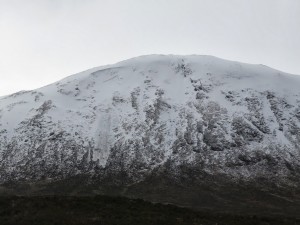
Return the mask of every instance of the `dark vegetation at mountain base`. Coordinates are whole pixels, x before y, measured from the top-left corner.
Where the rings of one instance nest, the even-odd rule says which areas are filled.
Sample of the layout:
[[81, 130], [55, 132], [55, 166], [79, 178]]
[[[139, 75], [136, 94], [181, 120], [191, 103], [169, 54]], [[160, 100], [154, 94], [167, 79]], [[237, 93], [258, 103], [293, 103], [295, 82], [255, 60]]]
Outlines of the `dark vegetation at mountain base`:
[[173, 168], [171, 162], [169, 166], [165, 165], [149, 174], [143, 181], [134, 183], [125, 171], [122, 172], [108, 173], [103, 177], [91, 175], [79, 175], [60, 180], [55, 180], [12, 182], [8, 182], [0, 186], [0, 196], [92, 196], [96, 195], [107, 196], [120, 196], [132, 199], [142, 199], [149, 202], [168, 203], [183, 207], [191, 208], [198, 211], [205, 211], [209, 210], [218, 213], [265, 216], [272, 217], [276, 216], [297, 218], [300, 217], [300, 190], [299, 186], [292, 187], [263, 177], [249, 182], [237, 181], [233, 182], [229, 176], [213, 174], [208, 174], [196, 167], [184, 166]]
[[137, 224], [146, 225], [174, 225], [178, 224], [183, 225], [238, 225], [295, 225], [300, 224], [300, 219], [285, 217], [267, 217], [251, 215], [239, 215], [218, 213], [211, 211], [195, 211], [186, 208], [182, 208], [172, 205], [167, 205], [147, 202], [143, 200], [135, 199], [135, 200], [122, 197], [96, 196], [90, 197], [61, 196], [23, 197], [10, 196], [10, 197], [0, 197], [0, 225], [16, 225], [20, 224], [25, 225], [53, 225], [57, 224], [62, 225], [96, 224], [103, 225], [124, 225], [122, 224], [133, 225]]

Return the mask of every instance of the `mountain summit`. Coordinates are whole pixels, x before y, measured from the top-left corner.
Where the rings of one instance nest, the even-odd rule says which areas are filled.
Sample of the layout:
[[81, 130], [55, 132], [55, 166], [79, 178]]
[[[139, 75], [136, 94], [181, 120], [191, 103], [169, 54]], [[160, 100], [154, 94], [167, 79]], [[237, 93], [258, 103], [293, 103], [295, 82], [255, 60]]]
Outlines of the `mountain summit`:
[[[24, 91], [0, 98], [0, 193], [37, 194], [113, 194], [145, 198], [153, 201], [168, 202], [198, 208], [219, 208], [221, 203], [230, 209], [234, 207], [234, 203], [239, 202], [239, 209], [245, 208], [245, 201], [255, 204], [251, 196], [267, 196], [264, 200], [274, 202], [289, 207], [285, 203], [299, 204], [299, 194], [300, 173], [300, 77], [288, 74], [260, 65], [254, 65], [229, 61], [210, 56], [175, 56], [151, 55], [138, 57], [107, 66], [95, 68], [73, 75], [53, 84], [31, 91]], [[296, 207], [291, 207], [290, 211], [296, 211]]]

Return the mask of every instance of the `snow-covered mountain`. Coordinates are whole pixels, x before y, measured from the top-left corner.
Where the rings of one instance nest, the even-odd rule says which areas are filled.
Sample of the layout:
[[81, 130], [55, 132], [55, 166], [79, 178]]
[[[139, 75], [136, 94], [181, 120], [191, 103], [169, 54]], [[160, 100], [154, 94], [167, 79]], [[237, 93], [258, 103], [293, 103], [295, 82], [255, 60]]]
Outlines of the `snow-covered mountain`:
[[[5, 190], [10, 189], [4, 184], [11, 183], [42, 183], [44, 187], [54, 183], [79, 177], [84, 177], [84, 183], [79, 182], [67, 190], [73, 193], [78, 191], [78, 187], [94, 185], [90, 192], [97, 193], [107, 192], [108, 187], [118, 187], [116, 192], [134, 196], [147, 196], [140, 188], [129, 189], [142, 184], [149, 190], [154, 190], [150, 198], [173, 185], [187, 191], [191, 187], [197, 189], [206, 184], [255, 184], [275, 188], [298, 189], [300, 174], [300, 76], [287, 74], [261, 65], [253, 65], [229, 61], [210, 56], [175, 56], [151, 55], [134, 58], [112, 65], [92, 69], [68, 77], [60, 81], [33, 91], [24, 91], [0, 98], [0, 182]], [[160, 189], [155, 189], [167, 180], [169, 182]], [[165, 180], [160, 182], [154, 179]], [[156, 187], [150, 188], [155, 183]]]

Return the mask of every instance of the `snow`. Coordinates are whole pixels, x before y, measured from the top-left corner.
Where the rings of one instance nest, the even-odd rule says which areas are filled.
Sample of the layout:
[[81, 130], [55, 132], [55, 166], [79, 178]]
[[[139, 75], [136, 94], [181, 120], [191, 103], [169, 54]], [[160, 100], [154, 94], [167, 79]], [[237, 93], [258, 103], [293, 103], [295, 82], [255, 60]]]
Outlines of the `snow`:
[[[120, 127], [120, 123], [137, 124], [142, 124], [145, 119], [144, 109], [152, 105], [157, 96], [156, 92], [160, 89], [164, 91], [162, 99], [173, 108], [164, 110], [161, 115], [160, 121], [167, 126], [164, 155], [166, 160], [170, 156], [176, 128], [180, 125], [175, 122], [179, 120], [179, 113], [176, 108], [180, 108], [188, 102], [195, 102], [195, 92], [190, 79], [199, 80], [198, 84], [209, 85], [211, 89], [208, 93], [202, 92], [210, 98], [202, 100], [205, 104], [210, 101], [216, 102], [227, 111], [230, 118], [236, 115], [243, 115], [249, 111], [245, 104], [232, 104], [226, 99], [224, 93], [229, 91], [239, 93], [239, 99], [243, 99], [249, 95], [249, 89], [253, 93], [262, 93], [267, 90], [275, 93], [279, 96], [286, 98], [290, 105], [296, 105], [300, 95], [300, 77], [282, 72], [260, 65], [253, 65], [225, 60], [210, 56], [201, 56], [151, 55], [138, 57], [120, 62], [114, 65], [109, 65], [95, 68], [73, 75], [53, 84], [32, 91], [0, 98], [0, 131], [5, 129], [7, 138], [14, 136], [20, 123], [36, 114], [38, 108], [46, 101], [52, 100], [52, 108], [47, 113], [47, 118], [55, 124], [59, 124], [59, 128], [73, 135], [77, 132], [87, 140], [93, 137], [96, 143], [96, 149], [93, 153], [93, 160], [99, 160], [100, 166], [105, 166], [111, 146], [115, 143], [114, 129], [118, 128], [126, 140], [133, 138], [136, 134], [133, 128], [127, 130]], [[272, 130], [278, 130], [278, 125], [266, 99], [264, 99], [263, 114], [265, 118], [273, 118], [269, 125]], [[137, 98], [138, 112], [131, 106], [131, 93], [139, 87], [140, 93]], [[289, 141], [281, 131], [277, 131], [277, 136], [284, 145], [290, 145]], [[188, 75], [184, 76], [185, 71], [176, 71], [179, 65], [184, 65], [189, 68]], [[190, 109], [192, 115], [197, 115], [196, 109]], [[229, 124], [226, 129], [231, 130]], [[83, 144], [88, 146], [88, 141]], [[181, 125], [183, 129], [187, 125]], [[202, 116], [198, 116], [199, 121]]]

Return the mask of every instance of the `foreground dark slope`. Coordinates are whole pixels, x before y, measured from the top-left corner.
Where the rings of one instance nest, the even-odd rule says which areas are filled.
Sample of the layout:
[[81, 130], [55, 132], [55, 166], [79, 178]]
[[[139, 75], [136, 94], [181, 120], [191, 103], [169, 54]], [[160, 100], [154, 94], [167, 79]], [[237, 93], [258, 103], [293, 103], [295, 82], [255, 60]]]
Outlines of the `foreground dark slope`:
[[300, 219], [278, 216], [273, 217], [263, 216], [248, 216], [228, 214], [212, 212], [199, 212], [170, 205], [154, 204], [140, 200], [130, 200], [125, 198], [101, 196], [91, 197], [69, 197], [57, 196], [53, 197], [50, 196], [46, 197], [12, 197], [0, 198], [0, 225], [14, 225], [18, 224], [27, 225], [51, 225], [55, 224], [64, 225], [81, 225], [85, 224], [94, 225], [185, 225], [273, 225], [295, 225], [300, 224]]
[[208, 56], [144, 56], [125, 61], [114, 65], [92, 69], [37, 90], [17, 93], [0, 99], [0, 193], [4, 195], [10, 194], [29, 195], [91, 195], [98, 194], [119, 195], [135, 198], [141, 198], [156, 202], [167, 202], [199, 209], [208, 209], [247, 214], [257, 214], [261, 213], [296, 216], [300, 210], [300, 108], [299, 77], [283, 73], [261, 65], [251, 65], [228, 61]]

